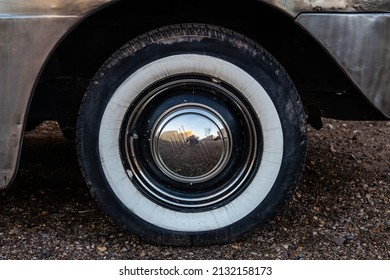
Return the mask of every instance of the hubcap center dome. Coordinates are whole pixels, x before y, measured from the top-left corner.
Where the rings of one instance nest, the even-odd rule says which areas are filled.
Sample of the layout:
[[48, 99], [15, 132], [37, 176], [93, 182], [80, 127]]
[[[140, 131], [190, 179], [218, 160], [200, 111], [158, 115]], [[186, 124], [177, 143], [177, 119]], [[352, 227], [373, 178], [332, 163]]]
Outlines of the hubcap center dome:
[[230, 155], [231, 139], [229, 135], [230, 134], [224, 121], [219, 115], [210, 108], [200, 104], [188, 104], [186, 105], [181, 105], [162, 114], [158, 121], [152, 133], [152, 146], [153, 156], [156, 163], [166, 175], [175, 180], [186, 183], [199, 183], [210, 179], [216, 176], [224, 167]]

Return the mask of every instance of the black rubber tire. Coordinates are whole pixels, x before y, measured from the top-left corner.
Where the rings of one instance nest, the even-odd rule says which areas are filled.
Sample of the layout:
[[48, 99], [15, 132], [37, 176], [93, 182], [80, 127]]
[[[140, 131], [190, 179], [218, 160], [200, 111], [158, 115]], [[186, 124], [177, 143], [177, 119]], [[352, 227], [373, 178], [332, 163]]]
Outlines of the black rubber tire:
[[[146, 241], [163, 245], [186, 246], [220, 244], [236, 240], [275, 216], [290, 197], [300, 177], [305, 161], [307, 140], [304, 110], [294, 85], [285, 71], [274, 58], [255, 42], [235, 32], [214, 26], [198, 24], [185, 24], [165, 27], [152, 31], [129, 42], [109, 58], [93, 79], [83, 100], [78, 119], [77, 134], [77, 144], [79, 160], [84, 178], [93, 195], [109, 216], [123, 228], [136, 234]], [[246, 177], [237, 177], [241, 186], [231, 195], [224, 197], [221, 202], [205, 207], [192, 208], [158, 201], [158, 196], [148, 195], [139, 179], [131, 168], [132, 162], [124, 154], [127, 136], [126, 123], [135, 118], [134, 109], [145, 94], [142, 90], [138, 90], [135, 82], [144, 78], [149, 81], [143, 88], [153, 87], [155, 83], [164, 83], [160, 76], [174, 79], [178, 75], [173, 67], [186, 68], [179, 62], [188, 60], [201, 61], [194, 72], [209, 77], [214, 70], [218, 75], [209, 79], [219, 85], [223, 81], [234, 93], [231, 101], [241, 104], [240, 110], [249, 112], [239, 121], [244, 128], [249, 127], [243, 120], [246, 116], [252, 124], [248, 138], [256, 137], [242, 152], [251, 162], [250, 167], [237, 166], [226, 171], [228, 176], [218, 177], [215, 182], [227, 183], [235, 174], [233, 169], [245, 168]], [[139, 160], [149, 174], [154, 167], [139, 155]], [[236, 75], [254, 83], [253, 87], [241, 84]], [[167, 62], [164, 66], [172, 69], [161, 70], [157, 67], [164, 58]], [[173, 100], [161, 96], [161, 103]], [[274, 156], [269, 156], [273, 149], [277, 149]], [[110, 160], [110, 153], [119, 159]], [[190, 71], [179, 74], [194, 75]], [[119, 119], [110, 123], [110, 117]], [[154, 73], [159, 79], [152, 81]], [[164, 182], [171, 182], [172, 178], [166, 178]], [[156, 210], [150, 210], [150, 205], [154, 205]], [[212, 70], [212, 64], [220, 66]], [[232, 161], [238, 156], [232, 153]], [[251, 92], [252, 88], [261, 90]], [[112, 143], [108, 149], [106, 143]], [[173, 75], [167, 74], [172, 70]]]

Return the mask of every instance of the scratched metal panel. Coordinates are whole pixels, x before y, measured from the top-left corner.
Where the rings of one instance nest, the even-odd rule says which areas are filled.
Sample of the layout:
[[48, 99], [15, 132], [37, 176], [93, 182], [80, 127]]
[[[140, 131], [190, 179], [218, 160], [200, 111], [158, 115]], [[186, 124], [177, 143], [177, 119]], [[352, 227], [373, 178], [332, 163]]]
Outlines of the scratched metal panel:
[[14, 177], [17, 167], [22, 140], [24, 123], [32, 92], [37, 78], [47, 58], [57, 43], [68, 30], [81, 19], [84, 15], [109, 2], [115, 2], [108, 0], [0, 0], [0, 189], [8, 186]]
[[258, 1], [267, 3], [280, 9], [294, 17], [300, 13], [307, 12], [390, 12], [390, 0], [258, 0]]
[[95, 8], [109, 2], [114, 2], [111, 0], [0, 0], [0, 15], [24, 15], [22, 16], [31, 15], [75, 15], [80, 16], [89, 12]]
[[[30, 100], [30, 95], [36, 80], [36, 78], [48, 54], [64, 32], [66, 32], [68, 26], [74, 23], [78, 19], [75, 17], [57, 17], [50, 19], [50, 28], [47, 27], [48, 18], [40, 18], [6, 19], [0, 18], [0, 131], [0, 168], [3, 172], [0, 178], [0, 188], [8, 183], [13, 178], [13, 171], [17, 162], [25, 116]], [[33, 31], [28, 26], [34, 26]]]
[[302, 14], [297, 19], [298, 24], [299, 23], [324, 46], [349, 76], [356, 85], [373, 104], [388, 116], [390, 116], [390, 81], [389, 77], [390, 69], [390, 13], [382, 13], [380, 14]]

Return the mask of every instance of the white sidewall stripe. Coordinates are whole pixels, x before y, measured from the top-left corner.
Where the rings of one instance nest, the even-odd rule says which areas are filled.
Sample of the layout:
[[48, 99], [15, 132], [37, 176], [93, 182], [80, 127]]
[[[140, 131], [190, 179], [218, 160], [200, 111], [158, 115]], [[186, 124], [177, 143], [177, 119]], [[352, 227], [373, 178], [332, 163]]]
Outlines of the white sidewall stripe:
[[[229, 62], [211, 56], [194, 54], [185, 54], [166, 57], [150, 63], [135, 72], [125, 80], [113, 95], [106, 108], [102, 119], [99, 134], [99, 151], [103, 170], [108, 182], [116, 195], [129, 210], [142, 219], [161, 228], [178, 231], [191, 231], [195, 232], [213, 230], [232, 224], [243, 218], [254, 210], [263, 200], [269, 192], [274, 184], [279, 172], [283, 155], [283, 132], [278, 114], [272, 101], [264, 89], [255, 79], [242, 69]], [[146, 198], [133, 184], [122, 164], [119, 146], [120, 129], [128, 108], [134, 100], [145, 88], [159, 80], [177, 74], [190, 74], [188, 73], [209, 75], [228, 83], [245, 96], [256, 112], [260, 121], [263, 135], [263, 153], [259, 169], [252, 182], [241, 195], [224, 206], [210, 211], [192, 213], [178, 212], [163, 207]]]

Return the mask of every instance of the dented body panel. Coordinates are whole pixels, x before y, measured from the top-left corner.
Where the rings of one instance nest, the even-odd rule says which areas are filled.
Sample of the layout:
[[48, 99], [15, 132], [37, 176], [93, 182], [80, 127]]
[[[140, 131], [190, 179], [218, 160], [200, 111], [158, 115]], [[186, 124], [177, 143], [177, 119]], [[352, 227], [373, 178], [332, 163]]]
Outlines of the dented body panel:
[[[29, 107], [36, 84], [49, 57], [61, 40], [79, 23], [84, 19], [95, 12], [120, 0], [0, 0], [0, 189], [8, 187], [16, 174], [21, 147], [23, 134]], [[389, 18], [390, 4], [389, 0], [267, 0], [256, 0], [271, 6], [292, 17], [315, 38], [317, 39], [339, 64], [368, 99], [386, 114], [390, 115], [389, 104], [388, 83], [386, 74], [389, 70], [390, 53], [389, 46], [389, 38], [390, 22]], [[317, 30], [319, 26], [333, 21], [331, 14], [340, 14], [336, 19], [337, 24], [344, 24], [341, 29], [334, 23], [331, 30]], [[375, 35], [375, 40], [380, 44], [366, 44], [373, 41], [371, 37], [363, 38], [355, 29], [364, 24], [364, 31], [368, 36]], [[375, 13], [370, 16], [354, 17], [342, 13], [363, 13]], [[327, 17], [316, 18], [317, 13], [330, 13]], [[384, 60], [383, 69], [376, 69], [376, 65]], [[364, 71], [368, 74], [363, 76], [360, 71]], [[352, 52], [345, 53], [348, 48]], [[342, 38], [348, 38], [349, 42]], [[366, 59], [361, 59], [363, 55]]]

